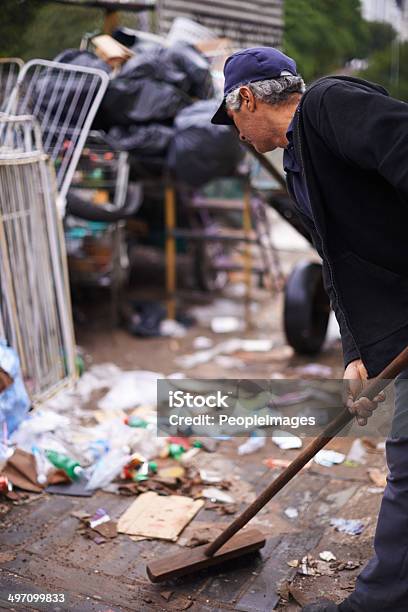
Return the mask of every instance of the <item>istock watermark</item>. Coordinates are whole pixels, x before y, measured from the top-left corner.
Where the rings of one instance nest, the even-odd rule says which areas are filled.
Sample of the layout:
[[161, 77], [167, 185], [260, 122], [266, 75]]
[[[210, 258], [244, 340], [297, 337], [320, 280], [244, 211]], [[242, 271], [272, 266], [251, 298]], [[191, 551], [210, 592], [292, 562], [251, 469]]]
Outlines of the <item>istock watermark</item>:
[[[261, 436], [294, 434], [303, 437], [313, 437], [320, 434], [335, 417], [345, 409], [345, 402], [347, 383], [341, 379], [319, 380], [287, 379], [272, 380], [262, 379], [159, 379], [157, 383], [157, 405], [158, 409], [157, 432], [159, 436], [177, 435], [214, 437], [231, 436], [247, 436], [253, 433]], [[370, 420], [366, 427], [360, 428], [352, 423], [343, 430], [341, 435], [364, 436], [386, 435], [390, 424], [392, 412], [386, 402]]]
[[174, 391], [172, 390], [168, 392], [169, 406], [171, 408], [202, 408], [206, 407], [211, 408], [229, 408], [227, 401], [228, 399], [228, 394], [223, 396], [219, 390], [215, 394], [204, 396], [206, 395], [195, 394], [181, 390]]

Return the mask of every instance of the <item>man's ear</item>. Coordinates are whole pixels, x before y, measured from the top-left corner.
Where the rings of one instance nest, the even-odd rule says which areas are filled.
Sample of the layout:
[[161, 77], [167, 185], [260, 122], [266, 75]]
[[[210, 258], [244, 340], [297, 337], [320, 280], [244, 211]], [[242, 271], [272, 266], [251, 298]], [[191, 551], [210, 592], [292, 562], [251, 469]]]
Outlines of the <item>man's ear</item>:
[[250, 113], [255, 110], [256, 106], [256, 101], [253, 93], [251, 89], [247, 86], [242, 86], [239, 91], [241, 99], [241, 105], [248, 109]]

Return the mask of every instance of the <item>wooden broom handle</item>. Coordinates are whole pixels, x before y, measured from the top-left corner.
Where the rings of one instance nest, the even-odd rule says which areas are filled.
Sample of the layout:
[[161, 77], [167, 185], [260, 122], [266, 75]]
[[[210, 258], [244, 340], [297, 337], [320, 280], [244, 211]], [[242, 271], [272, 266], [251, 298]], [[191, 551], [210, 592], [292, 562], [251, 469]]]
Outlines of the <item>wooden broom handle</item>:
[[[210, 544], [205, 551], [206, 556], [211, 557], [220, 548], [238, 531], [250, 521], [292, 478], [347, 424], [355, 417], [346, 407], [326, 428], [323, 432], [308, 445], [275, 480], [271, 482], [249, 506]], [[408, 367], [408, 346], [376, 377], [367, 383], [355, 400], [366, 397], [372, 400], [381, 391], [399, 374]]]

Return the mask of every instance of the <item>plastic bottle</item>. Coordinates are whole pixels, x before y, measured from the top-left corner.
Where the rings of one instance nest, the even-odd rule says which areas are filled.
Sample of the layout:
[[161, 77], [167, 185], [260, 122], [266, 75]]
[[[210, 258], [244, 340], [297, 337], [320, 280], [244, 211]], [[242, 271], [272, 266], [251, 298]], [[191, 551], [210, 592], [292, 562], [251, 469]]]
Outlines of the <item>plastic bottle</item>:
[[84, 470], [77, 461], [61, 453], [51, 450], [46, 450], [45, 454], [48, 460], [56, 467], [63, 470], [68, 476], [72, 480], [78, 480], [83, 474]]
[[131, 459], [129, 452], [129, 448], [123, 447], [125, 448], [114, 449], [105, 454], [95, 465], [89, 481], [86, 486], [86, 490], [92, 490], [106, 486], [112, 482], [121, 472], [125, 465], [127, 465]]
[[103, 455], [109, 451], [110, 447], [109, 441], [105, 439], [98, 439], [91, 442], [86, 450], [84, 455], [85, 459], [91, 463], [99, 460]]
[[146, 428], [148, 424], [147, 421], [136, 415], [133, 415], [125, 417], [124, 422], [126, 424], [131, 427]]
[[153, 461], [148, 461], [149, 471], [153, 473], [157, 473], [158, 469], [158, 467], [157, 462]]
[[168, 452], [171, 457], [178, 460], [185, 451], [184, 447], [179, 444], [170, 443], [169, 447]]
[[48, 473], [52, 467], [52, 463], [48, 460], [43, 450], [33, 444], [32, 450], [35, 460], [37, 476], [37, 482], [42, 485], [46, 484], [47, 480]]
[[136, 473], [132, 476], [132, 480], [137, 481], [135, 482], [147, 480], [152, 474], [156, 473], [158, 468], [157, 463], [153, 461], [149, 461], [142, 464]]

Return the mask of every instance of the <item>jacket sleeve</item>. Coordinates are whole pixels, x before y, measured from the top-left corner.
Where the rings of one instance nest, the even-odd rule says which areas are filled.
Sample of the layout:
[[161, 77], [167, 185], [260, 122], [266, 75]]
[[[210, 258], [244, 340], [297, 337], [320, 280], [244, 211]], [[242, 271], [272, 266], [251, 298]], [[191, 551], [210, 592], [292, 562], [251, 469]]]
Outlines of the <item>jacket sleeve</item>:
[[408, 104], [366, 87], [359, 87], [343, 81], [333, 85], [324, 92], [320, 99], [317, 128], [326, 145], [347, 162], [361, 168], [378, 172], [401, 193], [403, 197], [408, 198]]
[[330, 275], [326, 261], [323, 258], [323, 281], [325, 289], [329, 297], [330, 303], [339, 325], [343, 351], [344, 367], [347, 367], [348, 364], [353, 361], [360, 358], [360, 354], [350, 333], [346, 323], [344, 315], [338, 304], [335, 291], [334, 290], [331, 282]]

